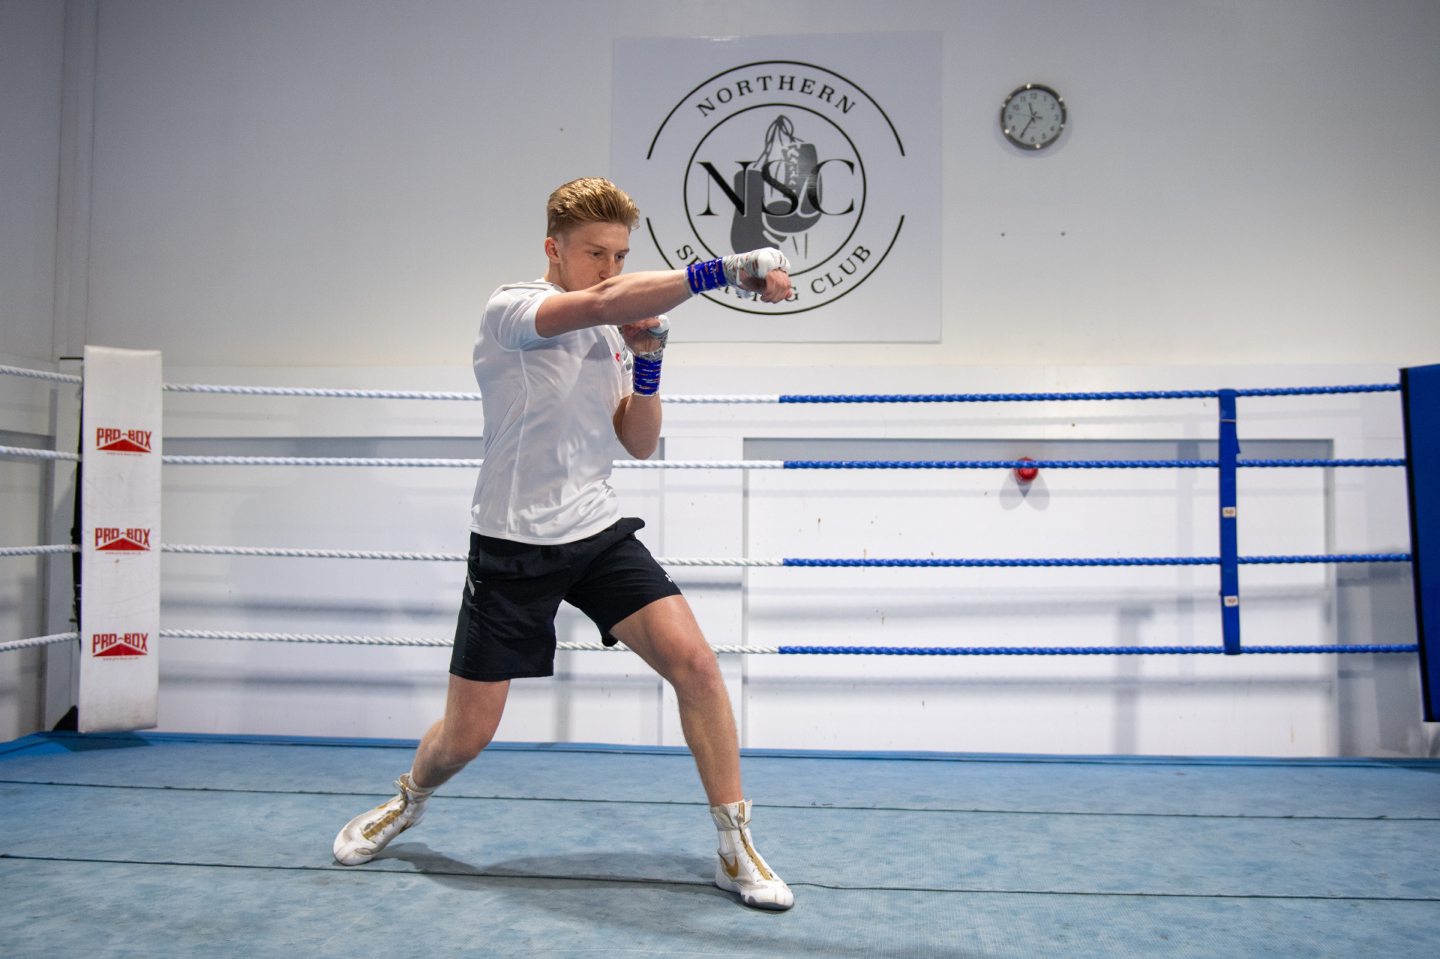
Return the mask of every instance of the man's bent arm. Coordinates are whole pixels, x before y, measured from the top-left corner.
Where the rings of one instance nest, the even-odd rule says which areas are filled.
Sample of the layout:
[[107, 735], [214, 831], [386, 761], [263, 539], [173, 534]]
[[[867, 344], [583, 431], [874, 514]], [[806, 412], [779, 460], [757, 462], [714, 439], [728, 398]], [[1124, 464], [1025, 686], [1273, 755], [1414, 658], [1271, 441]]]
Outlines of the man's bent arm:
[[622, 399], [614, 415], [615, 432], [622, 445], [631, 456], [637, 459], [648, 459], [656, 451], [661, 428], [662, 414], [660, 397], [656, 395], [646, 396], [632, 393]]
[[536, 331], [540, 336], [551, 337], [581, 329], [604, 325], [619, 325], [657, 316], [689, 300], [693, 294], [684, 270], [638, 272], [612, 277], [584, 290], [567, 292], [545, 298], [540, 304], [536, 317]]

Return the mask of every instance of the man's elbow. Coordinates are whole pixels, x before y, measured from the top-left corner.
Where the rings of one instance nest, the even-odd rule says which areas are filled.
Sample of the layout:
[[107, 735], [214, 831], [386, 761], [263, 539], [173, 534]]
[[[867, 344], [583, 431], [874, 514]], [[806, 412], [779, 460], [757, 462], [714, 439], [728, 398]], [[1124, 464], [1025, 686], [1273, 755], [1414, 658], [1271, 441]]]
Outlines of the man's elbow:
[[644, 441], [631, 441], [623, 444], [632, 458], [639, 460], [648, 460], [658, 450], [658, 438]]

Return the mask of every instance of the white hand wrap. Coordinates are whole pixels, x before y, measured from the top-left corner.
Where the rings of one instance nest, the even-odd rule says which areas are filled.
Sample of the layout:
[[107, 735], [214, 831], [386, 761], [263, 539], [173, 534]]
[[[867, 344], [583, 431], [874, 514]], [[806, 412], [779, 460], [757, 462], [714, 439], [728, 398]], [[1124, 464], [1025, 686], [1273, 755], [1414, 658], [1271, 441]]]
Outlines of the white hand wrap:
[[787, 273], [790, 271], [790, 264], [784, 254], [777, 248], [764, 248], [744, 253], [728, 255], [722, 258], [723, 267], [728, 284], [745, 289], [751, 288], [744, 282], [743, 274], [762, 284], [770, 272], [777, 269]]

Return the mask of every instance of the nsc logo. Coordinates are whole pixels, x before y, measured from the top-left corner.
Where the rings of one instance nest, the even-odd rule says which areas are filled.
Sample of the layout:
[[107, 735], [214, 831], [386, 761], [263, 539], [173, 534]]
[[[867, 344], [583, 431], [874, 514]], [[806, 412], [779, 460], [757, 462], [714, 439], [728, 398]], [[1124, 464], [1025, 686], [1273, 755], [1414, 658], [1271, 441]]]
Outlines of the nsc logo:
[[665, 262], [673, 268], [735, 252], [770, 246], [779, 247], [791, 262], [795, 294], [782, 304], [762, 304], [754, 294], [720, 289], [703, 295], [711, 301], [737, 311], [766, 315], [806, 312], [833, 302], [860, 287], [881, 268], [905, 225], [904, 192], [893, 183], [904, 176], [905, 143], [883, 107], [846, 76], [817, 64], [783, 59], [744, 64], [708, 78], [675, 103], [656, 129], [644, 159], [660, 181], [680, 184], [682, 203], [659, 203], [660, 213], [645, 216], [645, 226]]

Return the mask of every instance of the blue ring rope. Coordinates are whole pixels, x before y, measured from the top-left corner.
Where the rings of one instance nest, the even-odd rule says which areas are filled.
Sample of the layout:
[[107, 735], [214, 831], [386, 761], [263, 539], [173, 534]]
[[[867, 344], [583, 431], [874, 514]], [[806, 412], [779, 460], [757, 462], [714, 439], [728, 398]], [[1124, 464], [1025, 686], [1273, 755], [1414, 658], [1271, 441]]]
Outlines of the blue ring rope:
[[[887, 647], [779, 646], [778, 653], [789, 655], [926, 655], [935, 656], [1022, 655], [1224, 655], [1395, 653], [1418, 653], [1418, 644], [1239, 646], [1238, 636], [1221, 646], [1005, 647]], [[1186, 390], [1073, 393], [1001, 393], [889, 395], [780, 395], [779, 403], [924, 403], [1218, 399], [1233, 405], [1234, 398], [1396, 392], [1400, 384], [1373, 384], [1369, 385], [1235, 390]], [[783, 559], [785, 567], [1021, 567], [1098, 566], [1106, 567], [1222, 565], [1222, 557], [1130, 558], [987, 559]], [[889, 461], [784, 461], [784, 469], [884, 469], [1077, 468], [1220, 468], [1220, 459], [1209, 460]], [[1231, 557], [1231, 565], [1275, 564], [1409, 562], [1409, 553], [1359, 554]], [[1302, 459], [1240, 460], [1232, 455], [1230, 468], [1337, 467], [1404, 467], [1404, 459]]]
[[[1161, 391], [1078, 392], [910, 394], [786, 394], [777, 398], [779, 403], [835, 404], [840, 403], [966, 403], [1080, 401], [1187, 399], [1216, 399], [1220, 390], [1169, 390]], [[1399, 383], [1339, 386], [1265, 388], [1234, 390], [1237, 397], [1259, 397], [1399, 392]]]
[[[1186, 468], [1219, 468], [1219, 459], [1142, 459], [1138, 460], [821, 460], [783, 460], [783, 469], [1012, 469], [1026, 468], [1047, 469], [1113, 469]], [[1236, 465], [1241, 468], [1342, 467], [1404, 467], [1406, 462], [1403, 458], [1353, 458], [1349, 459], [1267, 459], [1239, 460]]]
[[[1052, 647], [922, 647], [828, 646], [780, 646], [777, 653], [785, 655], [855, 655], [942, 656], [1049, 655], [1224, 655], [1227, 651], [1221, 646], [1148, 646]], [[1240, 654], [1307, 654], [1410, 653], [1418, 651], [1418, 644], [1386, 644], [1364, 645], [1335, 645], [1255, 646], [1241, 648]]]
[[[1010, 558], [782, 558], [782, 567], [813, 568], [913, 568], [1084, 567], [1136, 567], [1211, 566], [1220, 565], [1221, 559], [1217, 556], [1188, 557]], [[1291, 555], [1238, 557], [1239, 565], [1270, 565], [1410, 562], [1410, 553], [1377, 553], [1371, 554]]]

